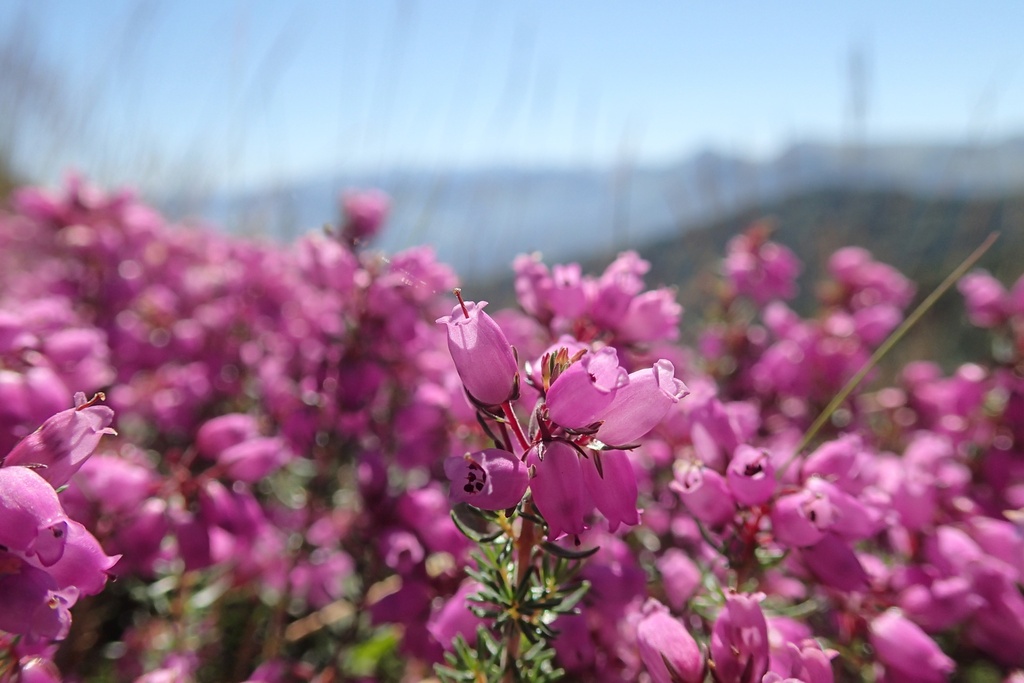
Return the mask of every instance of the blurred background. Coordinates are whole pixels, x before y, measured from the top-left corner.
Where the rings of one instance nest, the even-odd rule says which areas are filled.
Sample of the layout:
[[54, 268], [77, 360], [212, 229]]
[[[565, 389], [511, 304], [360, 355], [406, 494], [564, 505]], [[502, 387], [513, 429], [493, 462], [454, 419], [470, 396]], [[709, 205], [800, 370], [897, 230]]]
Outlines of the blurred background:
[[58, 186], [71, 169], [106, 187], [132, 186], [173, 219], [206, 221], [237, 233], [284, 241], [338, 219], [338, 192], [349, 187], [380, 187], [392, 197], [391, 219], [379, 245], [389, 250], [426, 242], [469, 281], [487, 282], [506, 278], [514, 254], [542, 250], [546, 259], [606, 260], [619, 249], [634, 248], [656, 262], [655, 279], [680, 285], [684, 299], [696, 296], [694, 272], [721, 253], [723, 243], [755, 217], [776, 216], [780, 239], [812, 262], [840, 244], [863, 243], [914, 276], [939, 278], [946, 261], [958, 262], [993, 228], [1008, 234], [990, 267], [1019, 270], [1024, 184], [1024, 4], [1008, 0], [983, 3], [866, 0], [858, 3], [785, 2], [500, 2], [381, 0], [375, 2], [244, 0], [5, 0], [0, 7], [0, 169], [5, 183], [30, 182]]

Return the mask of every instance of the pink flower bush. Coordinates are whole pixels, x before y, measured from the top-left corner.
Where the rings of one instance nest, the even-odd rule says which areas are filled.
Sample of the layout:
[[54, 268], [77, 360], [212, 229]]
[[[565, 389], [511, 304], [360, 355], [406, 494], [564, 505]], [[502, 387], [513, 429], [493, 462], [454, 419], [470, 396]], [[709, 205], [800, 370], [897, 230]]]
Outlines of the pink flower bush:
[[[970, 680], [976, 670], [993, 679], [1017, 680], [1024, 665], [1024, 521], [1024, 279], [1008, 284], [979, 269], [959, 281], [966, 320], [992, 334], [992, 350], [946, 371], [936, 362], [911, 362], [890, 379], [876, 371], [803, 446], [811, 422], [902, 320], [916, 293], [911, 281], [861, 248], [841, 249], [829, 260], [816, 311], [805, 315], [792, 303], [802, 264], [760, 224], [729, 242], [712, 319], [681, 336], [682, 309], [670, 288], [648, 288], [649, 265], [633, 251], [621, 254], [598, 274], [524, 255], [513, 263], [518, 307], [494, 311], [481, 302], [451, 300], [457, 277], [422, 247], [386, 257], [365, 248], [388, 214], [385, 196], [363, 192], [344, 197], [339, 231], [276, 247], [168, 222], [127, 192], [107, 194], [73, 178], [59, 193], [23, 189], [0, 226], [0, 682], [66, 680], [247, 680], [255, 682], [428, 679], [464, 640], [472, 648], [509, 647], [494, 588], [482, 582], [484, 540], [496, 530], [513, 540], [508, 576], [513, 591], [549, 569], [558, 553], [574, 558], [581, 593], [536, 624], [568, 680], [789, 682]], [[680, 336], [700, 339], [697, 351], [680, 344]], [[535, 657], [524, 639], [515, 656]]]

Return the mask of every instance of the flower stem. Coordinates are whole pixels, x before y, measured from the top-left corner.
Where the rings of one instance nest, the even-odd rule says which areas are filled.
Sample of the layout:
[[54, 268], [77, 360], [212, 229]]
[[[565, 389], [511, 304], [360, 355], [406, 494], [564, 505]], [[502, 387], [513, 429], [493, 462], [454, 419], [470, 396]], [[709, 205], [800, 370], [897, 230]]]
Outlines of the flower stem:
[[[530, 519], [521, 515], [519, 533], [515, 539], [516, 551], [512, 575], [513, 585], [518, 586], [532, 561], [534, 548], [537, 542], [535, 523]], [[519, 655], [521, 636], [517, 623], [513, 620], [508, 631], [508, 641], [506, 651], [506, 671], [504, 680], [510, 683], [514, 680], [515, 661]], [[521, 457], [525, 460], [530, 444], [515, 414], [510, 401], [502, 403], [502, 411], [515, 436], [522, 451]], [[528, 499], [524, 506], [524, 511], [531, 511], [532, 504]]]
[[525, 457], [526, 452], [530, 447], [529, 441], [522, 429], [515, 414], [510, 401], [506, 401], [502, 405], [503, 414], [511, 426], [519, 444], [523, 451], [522, 457]]

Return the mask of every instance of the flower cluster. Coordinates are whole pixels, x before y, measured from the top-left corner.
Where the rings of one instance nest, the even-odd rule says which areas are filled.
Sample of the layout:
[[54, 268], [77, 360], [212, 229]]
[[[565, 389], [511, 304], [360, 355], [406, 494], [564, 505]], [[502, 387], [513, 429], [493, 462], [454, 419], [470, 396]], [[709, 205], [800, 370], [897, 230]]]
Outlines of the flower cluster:
[[[548, 537], [553, 540], [567, 535], [577, 537], [589, 527], [588, 518], [596, 507], [611, 529], [640, 523], [636, 507], [637, 485], [632, 465], [624, 450], [635, 447], [639, 439], [649, 432], [687, 391], [668, 359], [658, 359], [652, 366], [629, 373], [620, 363], [615, 347], [595, 340], [589, 344], [564, 334], [520, 374], [514, 350], [498, 323], [483, 310], [486, 303], [464, 302], [460, 299], [450, 315], [437, 320], [446, 326], [449, 349], [469, 400], [477, 407], [482, 419], [493, 418], [504, 428], [494, 447], [451, 457], [444, 464], [451, 483], [451, 500], [491, 511], [517, 507], [529, 487], [532, 502], [548, 524]], [[532, 407], [529, 434], [522, 430], [512, 402], [524, 393]], [[551, 304], [550, 299], [537, 295], [537, 305]], [[597, 329], [595, 319], [589, 318], [590, 329]], [[614, 285], [602, 290], [608, 298]], [[552, 294], [556, 288], [536, 290]], [[521, 383], [529, 387], [527, 392], [520, 392]]]
[[980, 269], [959, 280], [968, 322], [990, 334], [991, 345], [956, 367], [918, 360], [839, 394], [901, 323], [916, 294], [910, 280], [857, 247], [833, 254], [813, 312], [794, 304], [801, 264], [762, 222], [729, 243], [706, 321], [687, 318], [697, 349], [680, 343], [682, 311], [671, 288], [648, 288], [649, 265], [635, 252], [622, 253], [596, 276], [575, 264], [547, 265], [535, 254], [514, 261], [517, 308], [495, 311], [483, 301], [450, 300], [457, 277], [422, 247], [386, 257], [367, 248], [389, 210], [386, 197], [365, 191], [342, 196], [340, 228], [280, 246], [233, 238], [196, 226], [173, 226], [129, 193], [107, 194], [73, 178], [60, 193], [24, 189], [0, 218], [0, 552], [0, 682], [74, 680], [239, 681], [422, 680], [464, 664], [479, 678], [479, 653], [498, 653], [522, 679], [783, 683], [1022, 680], [1024, 669], [1024, 279], [1009, 287]]
[[80, 394], [75, 396], [75, 407], [55, 414], [0, 459], [0, 602], [4, 607], [0, 615], [0, 646], [8, 661], [0, 670], [0, 681], [16, 677], [37, 681], [60, 680], [50, 661], [55, 649], [50, 644], [67, 636], [71, 623], [70, 610], [81, 596], [97, 595], [106, 584], [108, 573], [119, 557], [107, 555], [87, 528], [65, 512], [57, 493], [92, 454], [102, 436], [114, 432], [109, 428], [114, 411]]

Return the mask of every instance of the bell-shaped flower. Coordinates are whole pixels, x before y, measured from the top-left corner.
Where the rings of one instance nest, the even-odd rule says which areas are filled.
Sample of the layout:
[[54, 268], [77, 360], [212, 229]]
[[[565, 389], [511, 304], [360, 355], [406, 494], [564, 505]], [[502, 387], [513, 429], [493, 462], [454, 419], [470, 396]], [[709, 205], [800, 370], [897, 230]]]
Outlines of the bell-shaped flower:
[[643, 616], [637, 624], [636, 635], [639, 652], [646, 668], [654, 683], [699, 683], [704, 680], [705, 666], [704, 658], [695, 640], [683, 624], [671, 616], [667, 608], [652, 597], [643, 606]]
[[652, 367], [630, 373], [627, 384], [616, 391], [613, 399], [599, 417], [602, 423], [595, 437], [604, 443], [613, 446], [624, 446], [634, 443], [657, 425], [679, 399], [685, 397], [689, 392], [684, 383], [674, 377], [674, 367], [670, 361], [661, 358]]
[[64, 552], [69, 521], [52, 486], [33, 470], [26, 467], [15, 466], [0, 468], [0, 546], [9, 551], [37, 557], [42, 566], [50, 566], [59, 560]]
[[690, 512], [695, 517], [712, 528], [720, 527], [733, 519], [736, 511], [736, 503], [724, 477], [716, 471], [698, 462], [688, 461], [678, 461], [673, 469], [674, 478], [669, 487], [677, 493]]
[[342, 228], [341, 237], [350, 244], [355, 245], [371, 240], [378, 232], [388, 213], [390, 206], [390, 201], [387, 195], [377, 190], [351, 190], [343, 193], [341, 200], [341, 206], [344, 216], [344, 223]]
[[857, 591], [866, 589], [868, 585], [868, 574], [847, 541], [830, 532], [826, 532], [820, 541], [802, 550], [802, 555], [805, 563], [815, 577], [825, 585], [845, 591]]
[[275, 471], [293, 459], [294, 454], [283, 439], [278, 437], [258, 437], [230, 447], [219, 454], [218, 463], [224, 470], [224, 474], [228, 479], [251, 483], [256, 482]]
[[511, 346], [501, 329], [493, 319], [482, 310], [488, 302], [466, 302], [454, 307], [451, 315], [438, 318], [437, 323], [446, 325], [448, 337], [448, 347], [459, 375], [467, 392], [475, 401], [488, 406], [499, 405], [510, 399], [515, 389], [518, 368]]
[[217, 459], [221, 453], [233, 446], [258, 437], [260, 433], [259, 425], [257, 419], [252, 415], [241, 413], [230, 413], [207, 420], [197, 431], [195, 441], [197, 450], [200, 455], [210, 459]]
[[505, 450], [494, 448], [447, 458], [444, 463], [445, 474], [452, 483], [448, 498], [455, 503], [464, 502], [481, 509], [492, 510], [502, 510], [514, 507], [521, 501], [529, 484], [529, 476], [526, 467], [518, 457]]
[[635, 472], [627, 454], [621, 451], [604, 451], [594, 453], [580, 462], [580, 468], [586, 488], [595, 505], [609, 523], [609, 530], [613, 532], [622, 524], [631, 526], [639, 524], [640, 520], [636, 505], [638, 490]]
[[597, 351], [585, 354], [581, 359], [572, 364], [555, 379], [547, 393], [546, 400], [549, 415], [556, 424], [569, 429], [581, 429], [596, 422], [614, 400], [617, 391], [628, 384], [629, 378], [625, 370], [619, 365], [616, 350], [611, 347], [603, 347]]
[[51, 566], [47, 567], [48, 572], [62, 589], [73, 587], [82, 595], [95, 595], [101, 592], [107, 581], [108, 573], [119, 559], [120, 555], [108, 556], [96, 538], [81, 524], [69, 519], [67, 527], [67, 538], [61, 558]]
[[943, 683], [956, 667], [953, 660], [942, 652], [938, 644], [919, 627], [901, 614], [899, 610], [890, 609], [872, 620], [869, 627], [870, 641], [878, 658], [886, 668], [887, 673], [893, 674], [891, 678], [909, 683]]
[[[867, 538], [882, 530], [885, 524], [884, 511], [880, 508], [863, 502], [822, 477], [810, 477], [806, 483], [806, 488], [813, 493], [826, 499], [834, 512], [826, 524], [819, 524], [820, 528], [829, 528], [833, 532], [848, 540], [858, 540]], [[819, 518], [819, 522], [825, 521]]]
[[658, 289], [642, 293], [632, 298], [625, 315], [615, 329], [617, 337], [623, 343], [639, 343], [677, 339], [679, 332], [679, 323], [683, 310], [676, 300], [674, 291], [669, 289]]
[[670, 547], [665, 550], [656, 561], [656, 565], [664, 586], [667, 601], [672, 608], [678, 611], [683, 611], [691, 597], [693, 597], [701, 586], [702, 578], [701, 570], [684, 550]]
[[548, 524], [548, 538], [554, 540], [566, 535], [580, 535], [586, 530], [585, 516], [593, 509], [593, 503], [583, 483], [578, 453], [574, 447], [561, 439], [538, 445], [527, 454], [527, 465], [535, 470], [530, 485], [534, 503]]
[[86, 402], [84, 394], [78, 393], [75, 397], [76, 407], [59, 412], [45, 421], [41, 427], [20, 441], [2, 461], [5, 466], [21, 465], [32, 468], [55, 489], [63, 486], [93, 452], [103, 435], [116, 433], [109, 427], [115, 413], [109, 407]]
[[993, 327], [1003, 322], [1007, 316], [1008, 294], [1003, 284], [986, 271], [979, 269], [965, 275], [957, 284], [957, 288], [964, 297], [968, 316], [971, 323], [978, 327], [987, 328]]
[[773, 643], [773, 651], [771, 659], [771, 672], [764, 677], [762, 683], [789, 681], [798, 681], [802, 683], [834, 683], [831, 660], [839, 654], [834, 650], [824, 650], [819, 643], [812, 638], [806, 638], [797, 643], [790, 641], [785, 642], [777, 649]]
[[442, 604], [439, 609], [433, 611], [427, 622], [427, 629], [437, 642], [447, 650], [451, 650], [454, 639], [460, 635], [472, 646], [476, 643], [477, 626], [483, 624], [484, 620], [471, 610], [471, 606], [478, 603], [471, 602], [469, 598], [481, 590], [482, 586], [479, 582], [472, 580], [466, 580], [455, 593]]
[[736, 500], [742, 504], [753, 506], [764, 504], [771, 498], [776, 485], [775, 470], [768, 454], [764, 450], [741, 444], [737, 448], [727, 469], [726, 475], [729, 488]]
[[710, 646], [714, 679], [722, 683], [758, 683], [767, 671], [769, 662], [769, 646], [767, 624], [759, 603], [764, 596], [760, 594], [743, 594], [731, 593], [726, 596], [725, 604], [713, 626]]
[[60, 673], [54, 663], [50, 660], [39, 657], [32, 657], [30, 658], [23, 658], [19, 665], [20, 673], [19, 683], [61, 683], [62, 679]]
[[71, 621], [69, 609], [73, 600], [69, 600], [46, 570], [33, 566], [26, 561], [9, 553], [0, 551], [0, 604], [4, 605], [0, 612], [0, 631], [46, 640], [58, 640], [66, 637]]
[[775, 540], [784, 548], [804, 547], [813, 545], [823, 538], [825, 530], [833, 524], [834, 511], [827, 497], [822, 494], [811, 491], [805, 488], [793, 493], [780, 496], [774, 503], [771, 513], [772, 529]]

